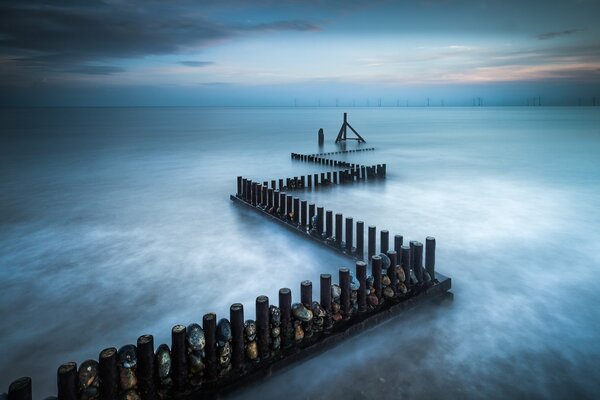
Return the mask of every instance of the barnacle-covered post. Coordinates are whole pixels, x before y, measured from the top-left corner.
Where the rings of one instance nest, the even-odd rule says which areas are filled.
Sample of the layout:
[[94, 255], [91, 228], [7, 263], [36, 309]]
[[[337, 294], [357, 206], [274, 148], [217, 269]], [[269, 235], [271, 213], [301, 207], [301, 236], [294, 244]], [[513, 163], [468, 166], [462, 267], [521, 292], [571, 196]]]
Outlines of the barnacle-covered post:
[[325, 312], [324, 323], [324, 329], [329, 329], [332, 327], [331, 292], [331, 274], [320, 274], [320, 304], [323, 308]]
[[269, 342], [269, 300], [267, 296], [261, 295], [256, 298], [256, 315], [257, 337], [258, 350], [261, 361], [268, 359], [270, 355]]
[[426, 266], [426, 270], [432, 282], [435, 280], [435, 255], [436, 241], [434, 237], [426, 237], [426, 256], [425, 260]]
[[[216, 313], [208, 313], [203, 315], [202, 322], [202, 326], [204, 333], [205, 343], [204, 348], [205, 376], [207, 380], [212, 380], [216, 378], [217, 374], [217, 365], [216, 342]], [[243, 319], [242, 317], [241, 326], [241, 330], [243, 330]], [[242, 353], [243, 355], [243, 348]]]
[[100, 389], [100, 400], [116, 400], [118, 393], [118, 382], [117, 359], [117, 348], [111, 347], [102, 350], [99, 355], [99, 367]]
[[389, 249], [389, 231], [387, 230], [381, 230], [380, 235], [380, 252], [384, 254], [386, 254]]
[[281, 347], [281, 313], [280, 308], [274, 305], [269, 306], [270, 322], [271, 346], [272, 355], [276, 355], [279, 351]]
[[235, 303], [230, 306], [230, 318], [232, 326], [232, 362], [233, 368], [237, 371], [241, 369], [244, 363], [244, 314], [243, 305], [240, 303]]
[[373, 285], [378, 302], [381, 302], [382, 296], [382, 270], [381, 272], [382, 264], [382, 260], [380, 256], [376, 255], [371, 258], [372, 262], [372, 267]]
[[281, 288], [279, 291], [279, 306], [281, 314], [281, 320], [282, 342], [283, 347], [286, 348], [292, 345], [293, 341], [293, 331], [291, 311], [291, 290], [288, 288]]
[[231, 370], [231, 344], [232, 338], [231, 325], [228, 319], [223, 318], [218, 321], [216, 332], [217, 356], [218, 356], [219, 372], [220, 377], [226, 376]]
[[356, 224], [356, 253], [357, 257], [360, 261], [364, 259], [364, 222], [362, 221], [357, 221]]
[[77, 364], [74, 362], [68, 362], [59, 366], [57, 373], [58, 399], [61, 400], [78, 400], [77, 386], [78, 388], [77, 375]]
[[340, 301], [342, 316], [343, 314], [344, 319], [348, 319], [350, 316], [350, 273], [348, 268], [343, 267], [339, 269], [339, 279], [341, 291]]
[[[154, 360], [154, 341], [152, 335], [147, 334], [138, 337], [136, 350], [138, 363], [137, 370], [137, 375], [140, 395], [143, 400], [150, 400], [155, 399], [154, 374], [155, 369]], [[80, 374], [80, 385], [81, 383], [81, 372]]]
[[30, 377], [22, 377], [9, 384], [8, 393], [7, 400], [32, 400], [32, 382]]
[[120, 397], [127, 398], [139, 398], [138, 390], [137, 367], [137, 353], [136, 346], [131, 343], [120, 348], [118, 352], [118, 361], [119, 379]]
[[161, 392], [168, 390], [172, 383], [171, 375], [172, 365], [171, 353], [168, 345], [164, 344], [160, 344], [157, 349], [155, 356], [156, 377]]
[[186, 345], [186, 327], [183, 325], [175, 325], [172, 329], [171, 337], [172, 341], [171, 349], [172, 353], [172, 379], [175, 390], [179, 390], [180, 391], [184, 389], [187, 383], [187, 368]]
[[368, 229], [368, 259], [372, 261], [372, 257], [375, 255], [376, 249], [376, 227], [374, 226], [369, 226]]
[[357, 279], [359, 283], [358, 296], [358, 311], [362, 312], [366, 311], [367, 299], [367, 289], [366, 285], [367, 275], [367, 264], [362, 261], [356, 261], [356, 273]]
[[258, 353], [258, 348], [256, 340], [256, 336], [257, 330], [255, 321], [250, 319], [245, 321], [244, 325], [245, 345], [246, 357], [252, 362], [259, 362]]

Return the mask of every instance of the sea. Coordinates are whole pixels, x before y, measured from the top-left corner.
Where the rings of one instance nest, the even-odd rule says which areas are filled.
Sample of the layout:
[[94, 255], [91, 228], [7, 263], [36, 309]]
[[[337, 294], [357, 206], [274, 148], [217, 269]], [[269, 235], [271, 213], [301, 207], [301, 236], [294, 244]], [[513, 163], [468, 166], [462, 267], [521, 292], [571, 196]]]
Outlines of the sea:
[[[294, 301], [299, 301], [300, 281], [313, 280], [317, 297], [320, 273], [331, 273], [336, 281], [339, 267], [353, 268], [352, 261], [299, 236], [250, 209], [234, 204], [228, 196], [236, 191], [237, 175], [261, 181], [323, 172], [323, 167], [291, 159], [290, 152], [313, 153], [370, 147], [375, 151], [339, 154], [337, 159], [364, 164], [387, 163], [387, 179], [299, 191], [299, 197], [381, 229], [424, 243], [427, 235], [437, 238], [436, 270], [452, 279], [452, 298], [412, 309], [333, 348], [228, 396], [235, 399], [427, 399], [431, 398], [546, 399], [597, 398], [600, 388], [600, 289], [596, 286], [600, 269], [600, 107], [507, 107], [247, 108], [0, 108], [0, 393], [19, 376], [32, 376], [34, 399], [56, 394], [56, 369], [63, 362], [96, 359], [103, 348], [134, 343], [141, 334], [153, 334], [156, 346], [170, 342], [171, 326], [201, 322], [204, 313], [215, 312], [218, 318], [228, 317], [231, 303], [243, 302], [246, 318], [254, 318], [255, 297], [266, 294], [275, 305], [279, 288], [291, 287]], [[334, 144], [344, 114], [367, 143]], [[318, 146], [318, 128], [324, 128], [325, 145]]]

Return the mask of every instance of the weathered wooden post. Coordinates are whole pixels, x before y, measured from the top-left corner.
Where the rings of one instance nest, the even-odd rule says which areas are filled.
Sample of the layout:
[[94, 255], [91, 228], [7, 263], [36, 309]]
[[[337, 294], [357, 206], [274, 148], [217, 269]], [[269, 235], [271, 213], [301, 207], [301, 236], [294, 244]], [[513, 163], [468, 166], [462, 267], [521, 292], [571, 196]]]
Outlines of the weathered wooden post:
[[319, 178], [318, 174], [314, 174], [314, 187], [318, 187], [319, 183], [319, 179], [317, 178]]
[[293, 212], [293, 196], [291, 195], [287, 195], [286, 212], [285, 216], [289, 216], [289, 214]]
[[280, 215], [286, 215], [286, 193], [282, 192], [280, 192], [279, 205], [280, 211]]
[[317, 207], [317, 230], [320, 235], [324, 232], [324, 208], [322, 207]]
[[300, 211], [300, 225], [304, 227], [307, 225], [307, 202], [306, 200], [302, 200], [300, 204], [301, 204]]
[[416, 242], [414, 249], [415, 253], [414, 258], [414, 263], [413, 267], [418, 280], [419, 284], [424, 284], [423, 269], [423, 262], [422, 264], [423, 256], [423, 244], [420, 242]]
[[410, 264], [411, 254], [411, 250], [409, 246], [403, 245], [401, 248], [401, 263], [405, 276], [405, 284], [406, 288], [410, 290], [411, 286]]
[[396, 251], [398, 258], [398, 264], [400, 264], [401, 246], [402, 248], [403, 242], [403, 236], [401, 235], [395, 235], [394, 238], [394, 250]]
[[430, 277], [432, 281], [436, 279], [435, 276], [435, 257], [436, 241], [434, 237], [428, 236], [426, 239], [426, 256], [425, 260], [426, 266], [426, 270]]
[[118, 382], [117, 359], [117, 349], [113, 347], [107, 348], [101, 351], [99, 355], [99, 367], [100, 389], [100, 400], [116, 400], [118, 396]]
[[77, 387], [78, 389], [77, 364], [74, 362], [69, 362], [63, 364], [59, 367], [57, 372], [58, 400], [77, 400], [78, 398]]
[[284, 190], [284, 181], [283, 179], [279, 179], [278, 181], [279, 185], [279, 190], [282, 191]]
[[335, 240], [337, 248], [341, 247], [341, 245], [343, 234], [343, 215], [340, 213], [336, 213], [335, 216]]
[[270, 356], [270, 351], [269, 340], [270, 336], [269, 327], [269, 300], [267, 296], [261, 295], [256, 298], [256, 315], [257, 337], [257, 342], [259, 354], [261, 361], [268, 359]]
[[299, 223], [300, 211], [300, 200], [298, 197], [294, 197], [293, 200], [294, 206], [293, 217], [293, 221], [296, 225], [297, 224]]
[[280, 194], [281, 194], [278, 190], [274, 190], [273, 193], [273, 214], [277, 214], [280, 207], [279, 204]]
[[349, 217], [346, 217], [345, 222], [345, 239], [346, 249], [348, 254], [351, 254], [353, 241], [353, 218]]
[[341, 290], [340, 303], [342, 314], [345, 320], [350, 317], [350, 278], [349, 268], [343, 268], [343, 267], [339, 269], [339, 281]]
[[267, 209], [270, 210], [273, 208], [273, 193], [274, 193], [273, 189], [269, 188], [268, 187], [267, 196]]
[[320, 274], [320, 304], [327, 313], [331, 313], [331, 274]]
[[376, 227], [374, 226], [369, 226], [368, 229], [368, 259], [372, 261], [372, 257], [375, 255], [376, 249]]
[[288, 288], [281, 288], [279, 291], [279, 306], [281, 313], [281, 322], [282, 342], [282, 346], [285, 348], [290, 347], [293, 343], [293, 329], [292, 324], [291, 303], [292, 305], [291, 290]]
[[305, 305], [309, 310], [312, 306], [312, 282], [309, 280], [305, 280], [301, 282], [301, 303]]
[[372, 263], [372, 275], [374, 280], [373, 285], [378, 301], [381, 302], [382, 296], [382, 260], [380, 256], [376, 255], [371, 257]]
[[136, 348], [137, 364], [136, 375], [138, 382], [138, 387], [142, 400], [151, 400], [156, 398], [154, 383], [154, 341], [152, 335], [147, 334], [139, 337], [138, 336]]
[[367, 289], [366, 285], [367, 275], [367, 264], [362, 261], [356, 261], [356, 273], [357, 279], [359, 283], [359, 287], [357, 295], [358, 295], [357, 302], [358, 300], [358, 311], [362, 312], [366, 311], [367, 303]]
[[204, 349], [205, 353], [205, 375], [208, 380], [214, 380], [217, 376], [217, 364], [216, 341], [216, 335], [217, 319], [215, 313], [208, 313], [202, 316], [202, 327], [205, 337], [205, 345]]
[[307, 175], [307, 187], [312, 187], [312, 175], [308, 174], [310, 175]]
[[172, 361], [172, 379], [175, 390], [181, 391], [184, 390], [187, 383], [187, 366], [186, 343], [186, 327], [183, 325], [175, 325], [172, 329], [171, 339], [172, 339], [171, 351]]
[[245, 350], [244, 347], [244, 311], [242, 303], [235, 303], [230, 306], [230, 318], [232, 330], [232, 363], [234, 371], [238, 371], [243, 367], [244, 363]]
[[339, 172], [335, 171], [333, 173], [333, 183], [336, 184], [338, 183], [338, 173]]
[[32, 382], [30, 377], [22, 377], [9, 384], [8, 393], [7, 400], [32, 400]]
[[357, 257], [360, 261], [364, 259], [364, 222], [362, 221], [357, 221], [356, 224], [356, 253]]
[[386, 254], [389, 249], [389, 232], [386, 230], [381, 230], [380, 233], [380, 253]]
[[237, 179], [237, 197], [240, 197], [242, 193], [242, 188], [243, 178], [242, 176], [238, 176]]
[[333, 218], [333, 214], [331, 210], [327, 210], [326, 213], [326, 227], [325, 225], [326, 233], [326, 238], [328, 238], [332, 237], [332, 228]]
[[314, 203], [310, 203], [308, 207], [308, 226], [312, 229], [317, 227], [315, 226], [313, 226], [313, 218], [315, 215], [315, 205]]

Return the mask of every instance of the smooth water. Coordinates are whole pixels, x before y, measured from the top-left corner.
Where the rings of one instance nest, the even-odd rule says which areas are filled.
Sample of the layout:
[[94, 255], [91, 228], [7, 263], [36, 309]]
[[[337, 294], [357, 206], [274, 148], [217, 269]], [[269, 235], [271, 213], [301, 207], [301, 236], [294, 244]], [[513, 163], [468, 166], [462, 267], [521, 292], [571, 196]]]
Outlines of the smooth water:
[[[321, 167], [290, 160], [290, 152], [317, 152], [317, 129], [326, 129], [326, 151], [333, 148], [343, 109], [269, 108], [76, 108], [72, 109], [0, 109], [0, 331], [0, 392], [14, 379], [24, 375], [33, 376], [35, 399], [55, 393], [56, 368], [63, 362], [96, 358], [102, 348], [133, 343], [140, 334], [153, 333], [156, 345], [169, 342], [173, 324], [197, 322], [210, 310], [227, 317], [230, 303], [244, 302], [247, 318], [253, 318], [254, 297], [264, 293], [275, 303], [279, 287], [291, 287], [297, 300], [301, 280], [312, 279], [318, 292], [318, 274], [352, 266], [347, 260], [302, 239], [253, 212], [230, 203], [237, 175], [263, 180], [320, 171]], [[452, 277], [454, 298], [450, 304], [421, 307], [376, 327], [332, 350], [234, 394], [234, 398], [482, 398], [593, 398], [600, 389], [600, 291], [596, 286], [600, 255], [600, 109], [592, 108], [361, 108], [349, 110], [349, 121], [377, 151], [339, 157], [366, 163], [387, 162], [387, 180], [302, 192], [301, 197], [411, 240], [437, 237], [437, 270]]]

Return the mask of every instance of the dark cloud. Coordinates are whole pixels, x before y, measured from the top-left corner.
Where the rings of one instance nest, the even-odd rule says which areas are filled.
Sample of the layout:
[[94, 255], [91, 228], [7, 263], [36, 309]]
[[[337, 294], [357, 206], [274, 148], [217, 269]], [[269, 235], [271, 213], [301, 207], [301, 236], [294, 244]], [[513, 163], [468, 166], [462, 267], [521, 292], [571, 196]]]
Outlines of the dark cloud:
[[541, 34], [537, 36], [537, 39], [542, 40], [546, 40], [555, 38], [559, 37], [568, 36], [576, 33], [580, 31], [579, 29], [569, 29], [567, 30], [550, 32], [546, 32]]
[[[186, 0], [167, 2], [133, 0], [115, 1], [77, 1], [61, 0], [57, 1], [40, 0], [23, 2], [0, 2], [0, 61], [9, 59], [22, 68], [28, 68], [28, 73], [41, 72], [74, 72], [92, 74], [103, 74], [119, 72], [113, 67], [92, 67], [89, 63], [100, 62], [104, 63], [116, 59], [138, 58], [149, 55], [175, 54], [190, 50], [197, 50], [234, 37], [251, 32], [272, 31], [310, 31], [319, 29], [315, 23], [301, 20], [282, 20], [268, 18], [268, 22], [259, 21], [250, 24], [227, 18], [211, 19], [209, 11], [213, 6], [205, 2], [193, 2]], [[183, 65], [198, 67], [209, 64], [183, 61]]]
[[190, 67], [202, 67], [214, 64], [214, 62], [210, 61], [180, 61], [179, 63], [182, 65]]

